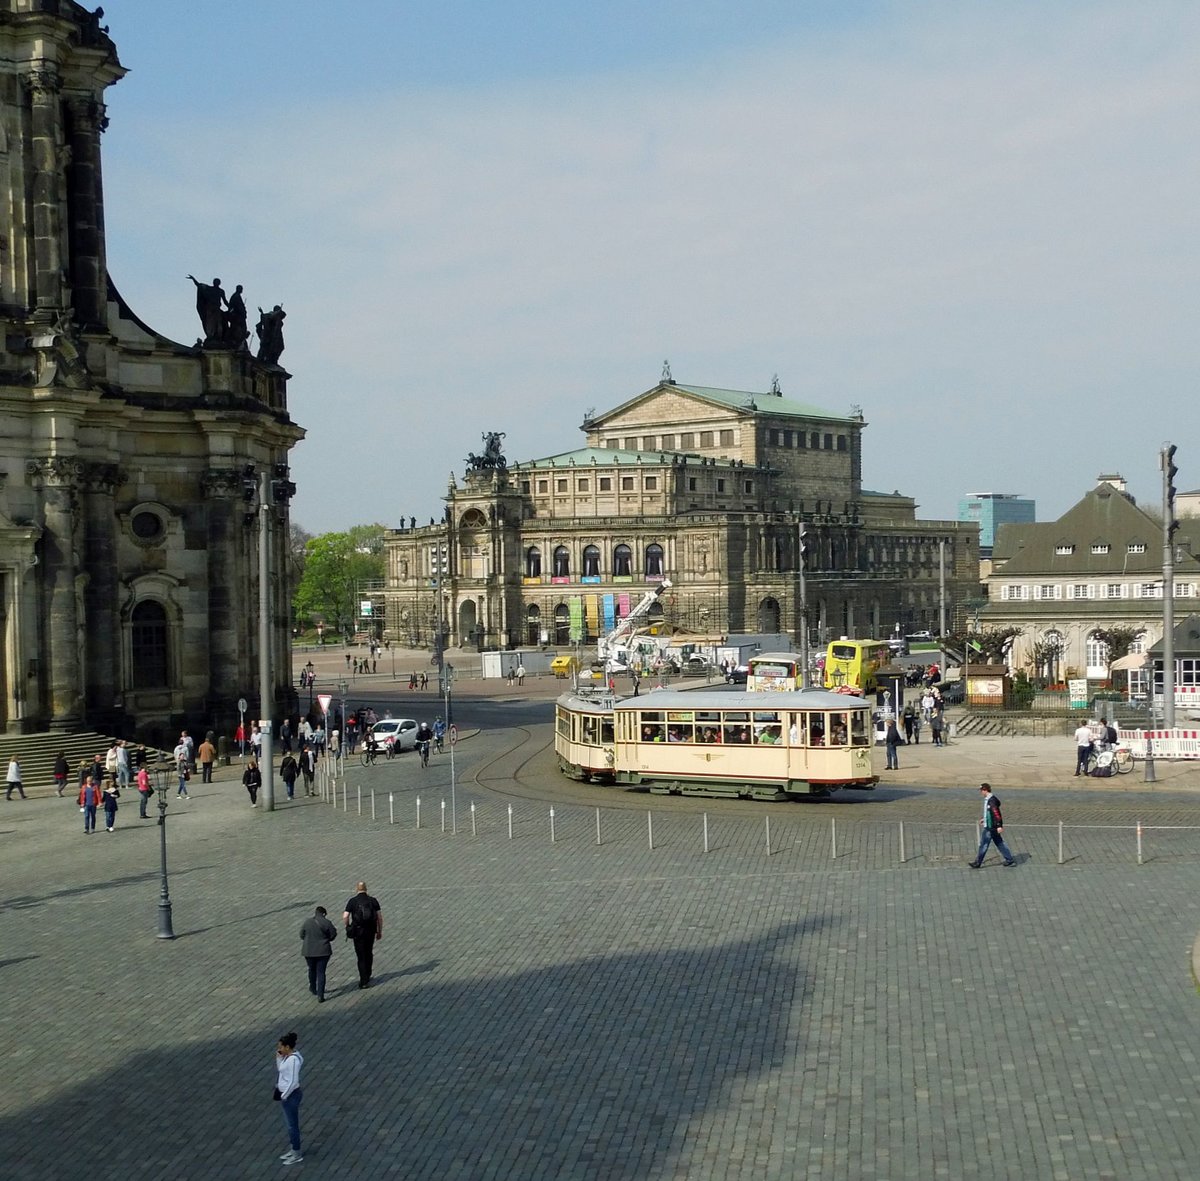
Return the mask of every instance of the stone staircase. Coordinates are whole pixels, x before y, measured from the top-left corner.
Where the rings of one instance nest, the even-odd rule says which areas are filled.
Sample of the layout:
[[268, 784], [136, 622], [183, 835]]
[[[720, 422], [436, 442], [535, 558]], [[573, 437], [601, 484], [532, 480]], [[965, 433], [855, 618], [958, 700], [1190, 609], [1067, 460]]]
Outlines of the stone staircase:
[[1015, 737], [1020, 736], [1047, 737], [1070, 736], [1079, 724], [1080, 715], [1052, 715], [1017, 712], [1006, 713], [998, 711], [986, 712], [967, 711], [954, 719], [955, 737], [980, 736]]
[[[60, 751], [64, 753], [72, 770], [68, 780], [68, 791], [74, 792], [77, 781], [79, 764], [84, 760], [90, 764], [98, 752], [103, 758], [111, 745], [114, 737], [90, 731], [80, 731], [0, 736], [0, 778], [6, 770], [11, 759], [16, 757], [20, 764], [26, 794], [39, 793], [54, 789], [53, 766]], [[169, 759], [171, 754], [147, 746], [147, 757], [152, 764], [157, 757]]]

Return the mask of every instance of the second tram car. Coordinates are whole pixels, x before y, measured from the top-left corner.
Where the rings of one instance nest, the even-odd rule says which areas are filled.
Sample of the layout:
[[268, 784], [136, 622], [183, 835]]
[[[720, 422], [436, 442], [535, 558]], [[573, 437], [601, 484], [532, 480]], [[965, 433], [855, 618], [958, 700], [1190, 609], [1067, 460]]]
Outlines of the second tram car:
[[557, 702], [555, 743], [561, 770], [572, 778], [596, 780], [660, 793], [726, 796], [771, 800], [826, 795], [843, 788], [873, 789], [879, 778], [874, 770], [870, 709], [866, 702], [819, 690], [758, 694], [664, 689], [626, 700], [566, 695]]

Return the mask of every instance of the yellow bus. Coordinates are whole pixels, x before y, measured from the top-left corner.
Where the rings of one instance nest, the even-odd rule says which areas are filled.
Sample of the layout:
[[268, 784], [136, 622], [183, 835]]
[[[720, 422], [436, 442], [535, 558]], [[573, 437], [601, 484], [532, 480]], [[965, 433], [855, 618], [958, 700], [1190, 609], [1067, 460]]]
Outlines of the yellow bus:
[[891, 653], [887, 641], [849, 639], [844, 637], [830, 643], [827, 650], [824, 672], [824, 685], [826, 689], [857, 694], [865, 696], [874, 693], [877, 687], [877, 670], [891, 662]]

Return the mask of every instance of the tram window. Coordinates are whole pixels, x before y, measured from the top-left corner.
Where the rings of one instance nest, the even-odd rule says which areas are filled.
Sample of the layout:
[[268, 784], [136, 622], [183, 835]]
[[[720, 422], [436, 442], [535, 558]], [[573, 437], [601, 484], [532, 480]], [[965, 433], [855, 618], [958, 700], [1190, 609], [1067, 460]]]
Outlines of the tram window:
[[830, 715], [830, 737], [829, 746], [848, 746], [848, 736], [847, 717], [846, 713], [835, 713]]
[[794, 713], [789, 715], [790, 721], [788, 732], [788, 744], [793, 747], [802, 746], [802, 738], [807, 732], [806, 714], [802, 713]]
[[665, 738], [665, 729], [662, 721], [650, 722], [645, 718], [651, 716], [661, 719], [661, 713], [651, 715], [644, 715], [640, 730], [640, 742], [663, 742]]
[[588, 745], [596, 745], [597, 737], [597, 718], [593, 716], [585, 716], [583, 719], [583, 742]]
[[867, 710], [858, 710], [850, 715], [851, 727], [851, 746], [870, 746], [868, 735], [867, 716]]
[[612, 716], [605, 716], [601, 718], [600, 733], [600, 738], [601, 744], [612, 744], [614, 741], [614, 726]]
[[558, 733], [569, 740], [571, 737], [571, 714], [564, 710], [558, 711], [557, 724]]
[[809, 713], [809, 746], [825, 746], [825, 715], [817, 713]]
[[723, 742], [729, 744], [750, 744], [750, 729], [747, 724], [738, 722], [730, 723], [728, 718], [723, 728]]
[[679, 743], [690, 743], [694, 741], [694, 726], [690, 723], [677, 723], [673, 722], [668, 724], [667, 732], [668, 742]]
[[696, 731], [695, 741], [702, 743], [721, 743], [721, 714], [717, 711], [696, 711], [695, 715]]
[[779, 725], [761, 725], [756, 726], [755, 737], [756, 742], [760, 744], [777, 745], [781, 743], [781, 733]]

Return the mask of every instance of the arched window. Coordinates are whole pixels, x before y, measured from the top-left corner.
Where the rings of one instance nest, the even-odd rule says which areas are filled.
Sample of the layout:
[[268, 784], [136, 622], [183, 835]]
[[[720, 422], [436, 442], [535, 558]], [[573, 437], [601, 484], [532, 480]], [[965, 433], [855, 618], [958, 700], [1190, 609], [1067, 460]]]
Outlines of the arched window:
[[1086, 643], [1086, 653], [1087, 677], [1104, 678], [1108, 676], [1108, 646], [1094, 634], [1088, 636]]
[[613, 554], [613, 577], [625, 577], [632, 575], [632, 552], [630, 547], [624, 543], [615, 547]]
[[566, 578], [570, 576], [570, 569], [569, 550], [564, 546], [559, 546], [554, 550], [553, 565], [553, 571], [554, 577]]
[[587, 545], [583, 551], [583, 577], [595, 577], [600, 575], [600, 552], [598, 547], [594, 545]]
[[757, 615], [758, 632], [766, 634], [772, 634], [780, 632], [780, 605], [774, 598], [767, 598], [760, 603]]
[[131, 637], [132, 681], [134, 689], [157, 689], [170, 687], [169, 667], [168, 624], [166, 613], [162, 605], [152, 600], [144, 600], [134, 607], [131, 616]]
[[526, 550], [525, 571], [527, 577], [533, 578], [541, 576], [541, 558], [540, 549], [536, 546], [531, 546]]
[[487, 525], [487, 519], [483, 512], [478, 508], [472, 507], [465, 512], [462, 517], [461, 522], [462, 527], [467, 528], [479, 528]]
[[530, 604], [527, 609], [526, 616], [526, 641], [531, 647], [540, 643], [540, 607], [536, 604]]
[[571, 642], [570, 633], [570, 614], [569, 607], [565, 604], [559, 604], [554, 611], [555, 646], [567, 646]]
[[645, 573], [647, 578], [662, 578], [664, 573], [663, 564], [663, 547], [656, 543], [652, 543], [645, 548]]

